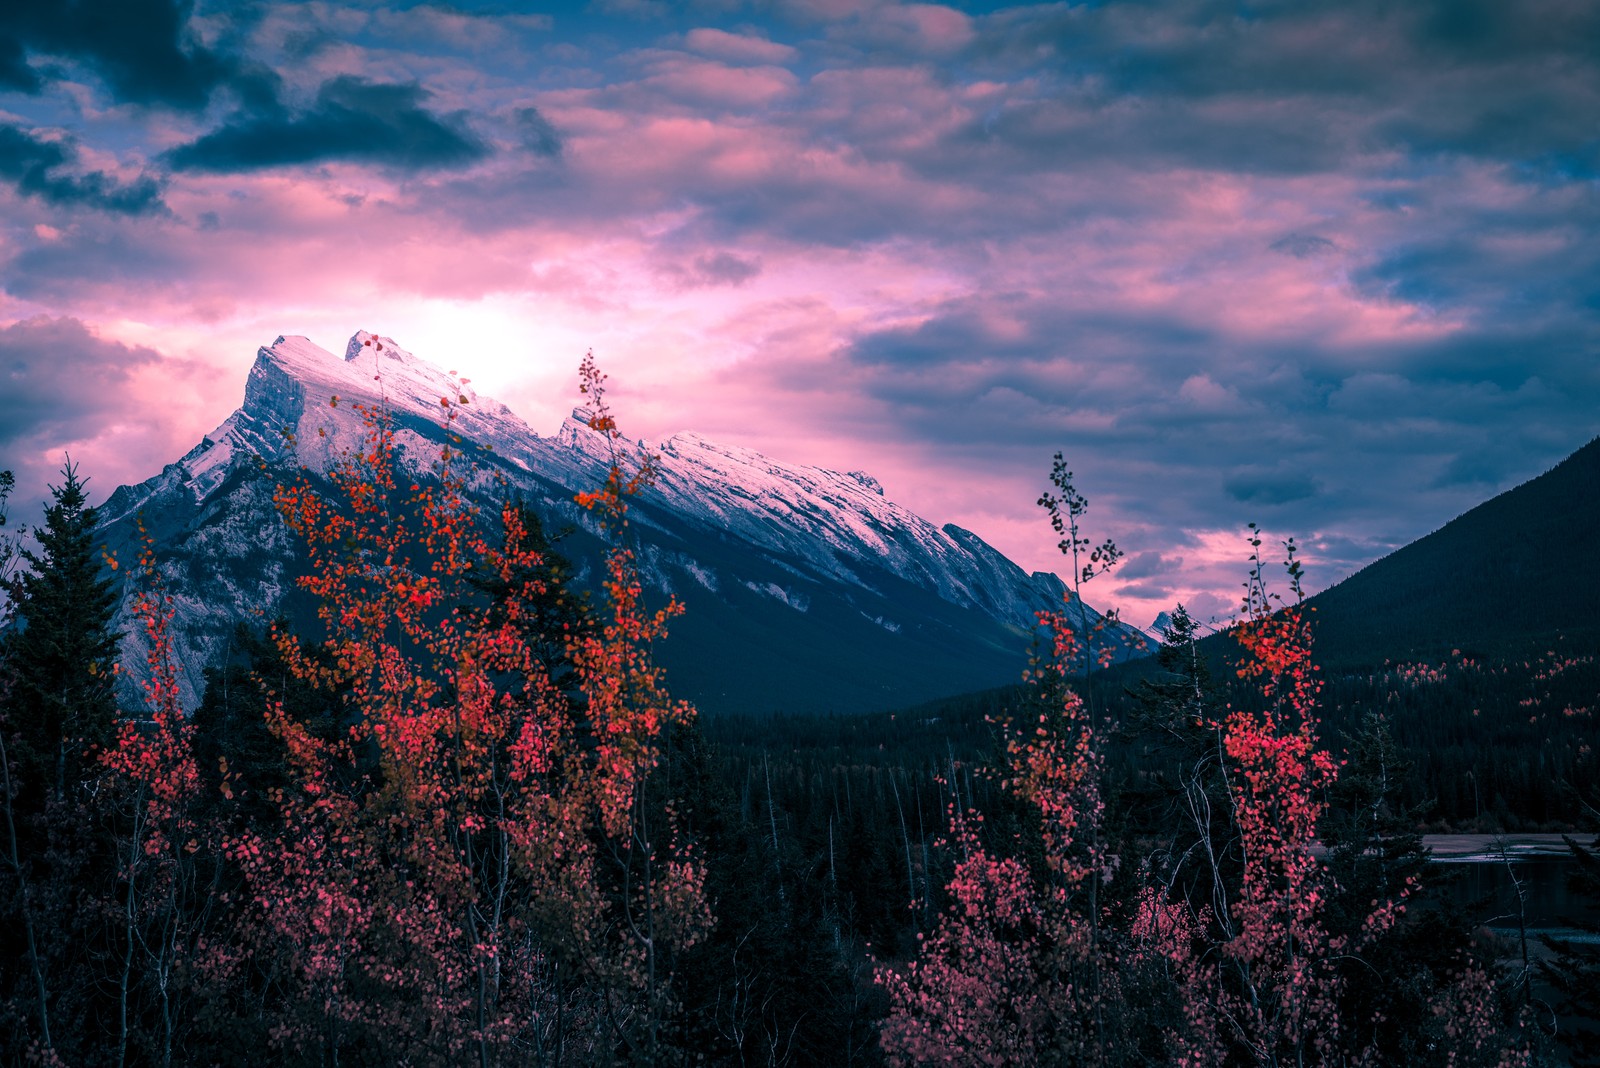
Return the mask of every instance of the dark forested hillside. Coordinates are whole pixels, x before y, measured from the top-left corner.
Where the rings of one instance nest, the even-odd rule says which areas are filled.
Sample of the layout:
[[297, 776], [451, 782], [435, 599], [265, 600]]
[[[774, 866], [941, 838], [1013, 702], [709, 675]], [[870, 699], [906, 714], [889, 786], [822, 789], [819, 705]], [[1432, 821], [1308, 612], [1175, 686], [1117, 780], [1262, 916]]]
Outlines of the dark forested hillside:
[[1519, 651], [1528, 640], [1538, 643], [1559, 634], [1571, 640], [1599, 635], [1600, 556], [1587, 550], [1600, 527], [1600, 442], [1597, 438], [1542, 475], [1480, 505], [1431, 534], [1379, 560], [1309, 601], [1316, 614], [1319, 657], [1328, 669], [1377, 667], [1386, 661], [1435, 659], [1455, 648], [1486, 654]]

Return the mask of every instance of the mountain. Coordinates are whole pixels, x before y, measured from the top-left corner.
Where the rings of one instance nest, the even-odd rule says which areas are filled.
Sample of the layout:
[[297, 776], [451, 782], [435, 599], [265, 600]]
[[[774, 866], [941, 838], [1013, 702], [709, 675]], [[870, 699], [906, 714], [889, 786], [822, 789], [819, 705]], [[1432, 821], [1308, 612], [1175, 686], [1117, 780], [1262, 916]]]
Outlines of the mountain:
[[1315, 610], [1318, 658], [1329, 667], [1346, 669], [1376, 666], [1386, 660], [1435, 659], [1455, 648], [1483, 653], [1523, 653], [1560, 635], [1593, 641], [1600, 636], [1600, 562], [1593, 550], [1600, 525], [1600, 438], [1579, 449], [1549, 471], [1474, 508], [1434, 532], [1382, 558], [1307, 602]]
[[[634, 502], [631, 527], [646, 580], [662, 598], [673, 593], [688, 608], [657, 653], [677, 693], [716, 713], [859, 711], [894, 707], [1013, 681], [1025, 663], [1038, 610], [1060, 608], [1066, 588], [1055, 574], [1025, 572], [971, 532], [952, 525], [937, 527], [889, 500], [871, 475], [792, 464], [686, 432], [643, 447], [659, 456], [657, 482]], [[340, 358], [301, 337], [281, 337], [258, 351], [240, 408], [178, 461], [140, 485], [119, 487], [100, 510], [107, 549], [123, 560], [137, 559], [143, 530], [150, 536], [175, 610], [174, 641], [185, 704], [195, 701], [205, 666], [224, 654], [237, 622], [260, 623], [282, 609], [297, 619], [297, 548], [272, 505], [276, 486], [306, 474], [317, 480], [343, 453], [360, 447], [365, 432], [356, 404], [384, 406], [395, 419], [397, 467], [414, 475], [426, 474], [452, 434], [473, 464], [472, 491], [486, 502], [515, 495], [540, 512], [548, 531], [570, 530], [558, 549], [574, 561], [579, 583], [592, 579], [605, 548], [591, 517], [572, 498], [603, 483], [609, 458], [608, 444], [577, 411], [550, 437], [539, 435], [507, 408], [384, 338], [360, 331]], [[126, 695], [144, 675], [145, 640], [127, 613], [122, 611]], [[1119, 623], [1099, 637], [1120, 658], [1139, 655], [1146, 636]], [[440, 398], [465, 397], [448, 429], [442, 424]]]

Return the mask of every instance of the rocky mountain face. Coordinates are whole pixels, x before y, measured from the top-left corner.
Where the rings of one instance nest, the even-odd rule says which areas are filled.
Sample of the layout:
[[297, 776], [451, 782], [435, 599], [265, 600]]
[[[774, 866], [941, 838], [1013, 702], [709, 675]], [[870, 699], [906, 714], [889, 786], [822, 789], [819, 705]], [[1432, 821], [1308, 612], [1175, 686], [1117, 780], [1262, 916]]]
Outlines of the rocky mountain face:
[[[660, 595], [673, 594], [689, 609], [658, 652], [676, 692], [717, 713], [846, 712], [890, 708], [1016, 680], [1026, 660], [1038, 610], [1061, 608], [1066, 588], [1054, 574], [1026, 573], [972, 533], [950, 524], [939, 528], [891, 501], [871, 475], [791, 464], [686, 432], [643, 447], [659, 456], [657, 481], [634, 502], [632, 527], [647, 581]], [[192, 704], [203, 684], [203, 667], [225, 655], [237, 622], [259, 625], [293, 602], [298, 547], [274, 510], [274, 489], [303, 475], [317, 480], [343, 453], [360, 447], [365, 430], [355, 404], [382, 405], [395, 419], [398, 467], [425, 476], [452, 434], [471, 463], [470, 490], [487, 503], [513, 495], [535, 507], [551, 532], [568, 531], [558, 548], [575, 563], [580, 584], [595, 574], [604, 547], [589, 515], [572, 501], [575, 493], [602, 484], [609, 459], [607, 443], [577, 412], [552, 437], [538, 435], [507, 408], [383, 338], [360, 332], [340, 358], [299, 337], [282, 337], [259, 350], [240, 408], [183, 457], [140, 485], [119, 487], [101, 509], [106, 546], [122, 560], [135, 560], [147, 531], [176, 612], [173, 632], [185, 703]], [[125, 696], [134, 701], [144, 670], [145, 642], [125, 609], [118, 622], [124, 632]], [[1118, 659], [1138, 655], [1146, 636], [1116, 624], [1097, 637]], [[440, 398], [466, 398], [447, 429]], [[1084, 605], [1085, 622], [1093, 629], [1101, 617]]]

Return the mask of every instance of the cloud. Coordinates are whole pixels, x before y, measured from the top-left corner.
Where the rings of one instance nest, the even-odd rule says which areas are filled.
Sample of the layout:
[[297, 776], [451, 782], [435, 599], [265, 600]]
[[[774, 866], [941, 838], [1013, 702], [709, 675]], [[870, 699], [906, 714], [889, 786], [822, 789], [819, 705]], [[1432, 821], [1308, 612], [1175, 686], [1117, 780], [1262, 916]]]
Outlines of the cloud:
[[724, 249], [695, 256], [687, 265], [675, 263], [662, 267], [661, 273], [686, 288], [725, 286], [735, 287], [745, 284], [760, 274], [762, 269], [760, 259], [741, 257]]
[[1239, 610], [1237, 600], [1207, 591], [1197, 591], [1185, 597], [1179, 597], [1175, 603], [1183, 603], [1191, 616], [1202, 623], [1220, 626], [1224, 625], [1236, 616]]
[[1223, 484], [1224, 491], [1237, 502], [1249, 504], [1280, 505], [1307, 499], [1318, 492], [1317, 479], [1300, 473], [1246, 470], [1225, 478]]
[[21, 40], [8, 36], [0, 36], [0, 87], [29, 94], [37, 94], [43, 89], [44, 78], [28, 64], [26, 51]]
[[588, 8], [595, 13], [629, 19], [651, 21], [666, 18], [672, 8], [663, 0], [591, 0]]
[[514, 118], [523, 146], [536, 155], [553, 158], [559, 156], [562, 151], [562, 141], [557, 131], [545, 117], [534, 107], [525, 107], [516, 110]]
[[760, 273], [761, 267], [759, 260], [741, 257], [725, 251], [696, 257], [695, 267], [698, 274], [707, 281], [733, 285], [738, 285], [748, 281]]
[[1593, 57], [1600, 53], [1600, 14], [1583, 0], [1538, 0], [1463, 17], [1455, 8], [1476, 9], [1480, 4], [1316, 2], [1258, 8], [1242, 19], [1233, 5], [1205, 0], [1166, 5], [1021, 5], [982, 17], [968, 54], [982, 69], [1013, 85], [1037, 85], [1043, 92], [1016, 95], [970, 133], [1043, 161], [1111, 154], [1261, 173], [1301, 173], [1338, 168], [1357, 157], [1395, 152], [1518, 160], [1527, 165], [1590, 167], [1599, 157], [1589, 117], [1600, 105]]
[[[114, 340], [78, 318], [37, 316], [0, 327], [0, 465], [16, 473], [12, 519], [27, 526], [39, 521], [50, 483], [56, 482], [67, 455], [78, 465], [93, 499], [103, 500], [118, 484], [145, 480], [196, 442], [195, 425], [216, 425], [218, 370], [199, 361], [169, 357], [145, 345]], [[237, 398], [238, 381], [227, 382], [225, 394]]]
[[713, 28], [698, 28], [688, 32], [684, 39], [685, 48], [710, 58], [732, 63], [780, 65], [794, 61], [800, 53], [793, 47], [761, 37], [742, 33], [731, 33]]
[[1287, 235], [1273, 242], [1269, 247], [1273, 251], [1281, 252], [1299, 259], [1308, 259], [1336, 252], [1338, 246], [1328, 239], [1317, 235], [1296, 233]]
[[303, 111], [239, 117], [191, 142], [170, 150], [166, 158], [177, 171], [240, 172], [332, 161], [375, 163], [411, 170], [457, 167], [477, 162], [488, 155], [488, 147], [469, 129], [464, 112], [439, 116], [422, 107], [432, 94], [417, 84], [380, 84], [346, 74], [322, 84], [311, 107]]
[[943, 5], [920, 3], [880, 3], [867, 5], [852, 13], [852, 17], [832, 23], [827, 29], [827, 37], [831, 41], [878, 56], [895, 56], [917, 60], [954, 55], [967, 46], [974, 38], [972, 19], [961, 11]]
[[1117, 578], [1123, 580], [1141, 579], [1160, 576], [1175, 571], [1183, 566], [1184, 560], [1183, 556], [1170, 556], [1152, 551], [1146, 551], [1133, 554], [1120, 563], [1115, 572]]
[[1126, 584], [1118, 587], [1112, 591], [1115, 597], [1124, 600], [1135, 600], [1162, 603], [1169, 603], [1175, 592], [1172, 587], [1153, 583], [1141, 583], [1139, 584]]
[[101, 77], [117, 102], [161, 106], [187, 111], [202, 111], [219, 85], [251, 81], [259, 74], [236, 58], [202, 43], [192, 27], [193, 2], [162, 0], [78, 0], [72, 4], [50, 0], [16, 0], [0, 7], [0, 84], [35, 94], [60, 75], [49, 66], [31, 66], [25, 57], [34, 54], [80, 62]]
[[[1600, 113], [1600, 11], [1585, 1], [1256, 4], [1246, 18], [1223, 0], [950, 8], [859, 0], [623, 5], [656, 21], [629, 24], [565, 10], [543, 26], [442, 7], [315, 2], [221, 14], [165, 4], [153, 26], [181, 79], [135, 86], [93, 48], [6, 33], [46, 14], [0, 14], [0, 79], [20, 138], [0, 145], [0, 176], [20, 190], [0, 228], [0, 311], [13, 320], [42, 311], [131, 328], [130, 339], [219, 330], [233, 355], [306, 324], [425, 323], [447, 358], [453, 337], [527, 336], [532, 356], [461, 342], [502, 377], [506, 399], [546, 406], [569, 352], [595, 346], [648, 423], [703, 430], [796, 460], [872, 470], [907, 505], [975, 530], [1030, 567], [1061, 567], [1030, 508], [1052, 451], [1065, 449], [1095, 504], [1092, 519], [1129, 551], [1124, 588], [1137, 598], [1230, 596], [1242, 569], [1237, 528], [1254, 518], [1319, 546], [1312, 577], [1326, 579], [1543, 469], [1600, 430], [1600, 158], [1590, 116]], [[165, 158], [171, 173], [142, 175], [118, 161]], [[99, 85], [136, 107], [101, 107]]]
[[677, 52], [644, 51], [633, 58], [645, 70], [645, 76], [632, 85], [617, 88], [641, 104], [641, 111], [659, 111], [663, 105], [720, 111], [753, 111], [793, 94], [800, 81], [786, 68], [770, 65], [752, 66], [726, 63]]
[[120, 407], [120, 399], [136, 369], [161, 359], [152, 349], [102, 340], [77, 319], [40, 317], [0, 326], [0, 444], [9, 454], [29, 440], [46, 437], [65, 442], [98, 432], [104, 415]]
[[72, 208], [81, 207], [125, 215], [159, 214], [166, 211], [159, 182], [145, 174], [127, 183], [101, 171], [90, 170], [73, 173], [71, 168], [78, 158], [76, 143], [70, 138], [47, 140], [13, 125], [0, 125], [0, 178], [10, 181], [21, 195], [40, 199], [53, 206]]
[[548, 31], [555, 21], [549, 14], [470, 11], [448, 4], [423, 3], [405, 8], [380, 8], [372, 13], [370, 26], [381, 35], [426, 49], [451, 48], [475, 52], [483, 52], [506, 46], [508, 34]]
[[43, 305], [83, 303], [118, 306], [135, 313], [140, 305], [149, 306], [152, 295], [159, 298], [170, 293], [172, 281], [198, 269], [201, 261], [187, 250], [168, 241], [150, 240], [146, 234], [127, 225], [79, 226], [61, 233], [38, 238], [18, 250], [4, 265], [5, 290], [10, 295]]

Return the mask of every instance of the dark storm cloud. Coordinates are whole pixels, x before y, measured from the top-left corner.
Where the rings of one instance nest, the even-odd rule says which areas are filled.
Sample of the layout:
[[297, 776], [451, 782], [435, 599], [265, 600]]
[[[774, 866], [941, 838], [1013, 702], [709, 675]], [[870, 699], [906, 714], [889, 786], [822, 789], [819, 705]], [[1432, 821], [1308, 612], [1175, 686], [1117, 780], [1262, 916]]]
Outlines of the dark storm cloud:
[[100, 432], [105, 414], [118, 409], [132, 370], [161, 358], [152, 349], [101, 340], [78, 319], [38, 317], [0, 328], [0, 442], [0, 447], [11, 453], [26, 443], [56, 444], [69, 442]]
[[1272, 251], [1281, 252], [1299, 259], [1307, 259], [1331, 253], [1337, 250], [1336, 244], [1328, 239], [1321, 236], [1297, 233], [1288, 235], [1275, 241], [1269, 246]]
[[0, 36], [0, 87], [35, 95], [43, 89], [43, 77], [28, 64], [26, 51], [19, 39], [9, 36]]
[[202, 45], [189, 27], [194, 4], [167, 0], [13, 0], [0, 6], [0, 85], [37, 94], [53, 78], [48, 63], [29, 63], [28, 56], [59, 57], [84, 64], [100, 76], [118, 102], [163, 106], [192, 111], [202, 110], [220, 85], [257, 78], [233, 57]]
[[[1170, 601], [1174, 596], [1175, 590], [1168, 586], [1152, 583], [1123, 584], [1112, 591], [1118, 598], [1132, 598], [1165, 601]], [[1131, 623], [1136, 621], [1130, 620], [1124, 620]]]
[[1246, 18], [1232, 2], [1194, 0], [1188, 3], [1018, 6], [981, 19], [970, 57], [997, 72], [1028, 70], [1050, 79], [1040, 95], [1013, 97], [961, 132], [956, 141], [1003, 146], [1043, 165], [1120, 154], [1122, 159], [1181, 160], [1237, 172], [1294, 173], [1336, 168], [1356, 156], [1389, 149], [1515, 160], [1533, 169], [1592, 171], [1598, 156], [1592, 117], [1600, 106], [1594, 56], [1600, 55], [1600, 8], [1586, 0], [1539, 0], [1516, 4], [1439, 1], [1434, 3], [1325, 2], [1254, 7]]
[[267, 114], [241, 114], [232, 121], [166, 154], [175, 170], [238, 172], [330, 161], [366, 162], [416, 170], [460, 166], [478, 161], [488, 154], [487, 146], [468, 128], [464, 113], [437, 115], [423, 106], [432, 94], [417, 84], [383, 84], [352, 76], [340, 76], [322, 85], [312, 106], [296, 113], [274, 108]]
[[514, 118], [523, 146], [536, 155], [552, 158], [558, 157], [562, 150], [562, 142], [558, 133], [548, 120], [534, 107], [517, 109]]
[[152, 240], [137, 225], [112, 225], [76, 228], [52, 241], [36, 242], [22, 249], [0, 269], [7, 294], [36, 302], [57, 302], [68, 305], [88, 299], [124, 298], [136, 295], [169, 294], [174, 286], [188, 281], [204, 270], [204, 252]]
[[0, 125], [0, 177], [11, 183], [18, 193], [58, 207], [81, 207], [125, 215], [146, 215], [166, 212], [159, 182], [146, 175], [127, 183], [100, 171], [76, 172], [72, 169], [77, 157], [76, 144], [71, 140], [46, 140], [13, 125]]
[[1240, 503], [1278, 505], [1305, 500], [1318, 492], [1318, 484], [1315, 479], [1300, 473], [1245, 470], [1224, 478], [1223, 487], [1229, 496]]
[[[1111, 357], [1138, 354], [1146, 358], [1193, 354], [1217, 340], [1212, 332], [1175, 318], [1135, 313], [1114, 307], [1094, 308], [1066, 304], [1049, 295], [990, 292], [978, 299], [964, 298], [945, 302], [920, 324], [869, 332], [858, 340], [850, 356], [861, 363], [900, 366], [921, 370], [945, 363], [986, 363], [998, 374], [1020, 362], [1046, 364], [1076, 353], [1096, 353]], [[1082, 390], [1082, 381], [1071, 384], [1074, 390]]]
[[1183, 556], [1168, 556], [1152, 551], [1134, 553], [1117, 567], [1116, 574], [1119, 580], [1143, 579], [1160, 576], [1180, 568], [1183, 564]]

